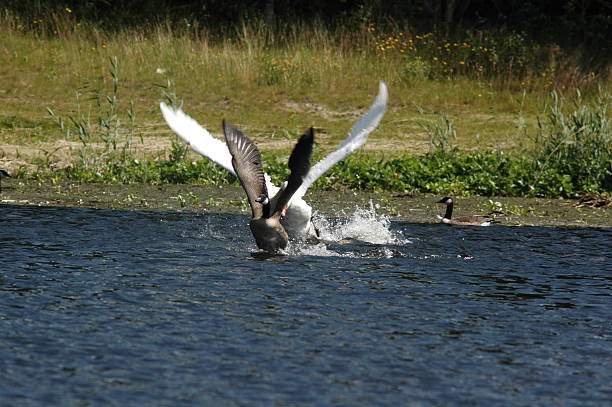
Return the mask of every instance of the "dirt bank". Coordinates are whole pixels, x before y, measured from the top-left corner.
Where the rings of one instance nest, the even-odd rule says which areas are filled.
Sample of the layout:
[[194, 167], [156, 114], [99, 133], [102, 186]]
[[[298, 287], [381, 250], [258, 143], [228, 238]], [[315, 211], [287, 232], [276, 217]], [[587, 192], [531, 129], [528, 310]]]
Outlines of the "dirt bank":
[[[0, 194], [0, 204], [55, 206], [68, 206], [105, 209], [171, 211], [249, 213], [242, 188], [234, 186], [210, 186], [177, 184], [159, 185], [139, 184], [121, 185], [57, 183], [41, 183], [4, 177]], [[506, 225], [612, 227], [612, 208], [594, 208], [574, 200], [491, 197], [457, 197], [455, 211], [456, 215], [488, 213], [494, 210], [501, 212], [496, 218], [500, 223]], [[310, 191], [306, 198], [316, 211], [327, 216], [350, 216], [358, 206], [374, 206], [377, 212], [389, 215], [391, 219], [422, 223], [438, 221], [436, 216], [443, 213], [444, 207], [435, 203], [440, 197], [426, 194], [404, 195], [400, 196], [389, 193]]]

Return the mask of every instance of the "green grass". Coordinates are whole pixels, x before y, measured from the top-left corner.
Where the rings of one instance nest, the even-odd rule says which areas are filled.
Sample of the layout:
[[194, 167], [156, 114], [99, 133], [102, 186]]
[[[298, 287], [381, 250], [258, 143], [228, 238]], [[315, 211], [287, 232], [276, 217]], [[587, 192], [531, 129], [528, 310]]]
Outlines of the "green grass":
[[533, 155], [537, 185], [541, 185], [550, 188], [548, 195], [574, 196], [581, 193], [589, 192], [612, 191], [612, 126], [607, 114], [612, 98], [609, 94], [601, 95], [591, 104], [584, 104], [579, 92], [570, 109], [565, 108], [563, 99], [553, 92], [550, 103], [545, 109], [546, 114], [539, 123]]
[[[311, 125], [317, 129], [317, 155], [333, 149], [373, 100], [379, 79], [389, 84], [390, 106], [383, 120], [361, 153], [335, 167], [317, 186], [433, 192], [551, 196], [574, 196], [584, 191], [610, 192], [609, 167], [601, 166], [584, 174], [577, 169], [609, 158], [609, 124], [605, 110], [594, 107], [598, 97], [609, 104], [610, 85], [605, 71], [593, 72], [578, 69], [569, 57], [563, 60], [543, 46], [517, 34], [466, 32], [464, 42], [450, 42], [434, 33], [412, 33], [396, 29], [390, 32], [366, 24], [352, 31], [341, 28], [329, 29], [318, 23], [280, 27], [277, 32], [256, 22], [222, 34], [167, 23], [109, 32], [91, 24], [78, 22], [72, 13], [56, 13], [43, 20], [23, 21], [5, 12], [0, 14], [0, 90], [0, 163], [24, 176], [48, 179], [63, 177], [85, 182], [191, 182], [214, 183], [235, 182], [228, 175], [174, 143], [171, 148], [147, 149], [162, 139], [176, 140], [161, 117], [157, 103], [170, 93], [182, 100], [184, 110], [214, 133], [219, 133], [222, 118], [233, 121], [265, 147], [271, 175], [281, 178], [285, 175], [284, 163], [295, 138]], [[597, 113], [564, 113], [568, 119], [558, 119], [565, 107], [543, 108], [552, 90], [571, 105], [577, 85], [584, 91], [575, 108]], [[570, 122], [580, 119], [599, 129], [586, 136]], [[551, 164], [572, 161], [570, 168]], [[581, 145], [579, 150], [558, 148]]]
[[[553, 92], [539, 120], [533, 147], [522, 152], [505, 152], [501, 150], [467, 151], [456, 148], [454, 123], [445, 116], [423, 126], [429, 138], [432, 151], [421, 155], [397, 154], [387, 157], [382, 153], [369, 154], [357, 153], [339, 163], [314, 184], [315, 188], [410, 192], [462, 195], [554, 197], [574, 198], [586, 193], [599, 193], [608, 194], [612, 192], [612, 127], [606, 113], [611, 99], [610, 94], [601, 94], [593, 103], [584, 103], [579, 92], [569, 108], [564, 105], [566, 101]], [[154, 158], [135, 159], [130, 131], [120, 135], [115, 127], [120, 120], [115, 114], [112, 120], [105, 116], [98, 117], [100, 125], [96, 126], [81, 116], [71, 116], [69, 125], [58, 117], [58, 124], [67, 134], [78, 133], [83, 146], [79, 150], [79, 160], [59, 171], [54, 168], [48, 156], [37, 162], [38, 168], [35, 172], [24, 171], [20, 176], [56, 180], [67, 179], [85, 182], [130, 183], [170, 183], [237, 184], [235, 178], [208, 160], [190, 160], [185, 145], [174, 141], [168, 154]], [[289, 176], [285, 154], [264, 151], [265, 169], [278, 185]], [[117, 101], [112, 97], [106, 97], [106, 113], [114, 113], [113, 104]], [[322, 158], [323, 153], [318, 149], [313, 161]], [[171, 87], [166, 87], [166, 91], [172, 100]], [[103, 141], [95, 148], [90, 142]]]

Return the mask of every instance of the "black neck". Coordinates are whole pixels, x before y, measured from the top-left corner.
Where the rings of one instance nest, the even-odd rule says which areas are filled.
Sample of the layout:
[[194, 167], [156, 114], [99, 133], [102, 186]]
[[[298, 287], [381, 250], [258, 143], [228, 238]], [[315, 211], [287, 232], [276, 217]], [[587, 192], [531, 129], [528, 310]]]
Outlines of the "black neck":
[[268, 218], [269, 218], [273, 215], [272, 210], [272, 208], [269, 202], [267, 202], [267, 203], [263, 205], [263, 217], [267, 219]]
[[453, 202], [451, 202], [447, 205], [446, 210], [444, 217], [444, 218], [449, 219], [451, 219], [453, 210]]

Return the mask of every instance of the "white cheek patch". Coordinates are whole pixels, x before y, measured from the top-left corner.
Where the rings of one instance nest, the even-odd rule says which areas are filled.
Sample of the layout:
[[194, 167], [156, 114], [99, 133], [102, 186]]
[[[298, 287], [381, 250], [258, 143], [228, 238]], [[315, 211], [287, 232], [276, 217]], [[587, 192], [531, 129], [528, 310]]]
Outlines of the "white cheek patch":
[[258, 202], [262, 204], [263, 205], [267, 205], [269, 202], [269, 198], [265, 195], [260, 195], [256, 200], [256, 202]]

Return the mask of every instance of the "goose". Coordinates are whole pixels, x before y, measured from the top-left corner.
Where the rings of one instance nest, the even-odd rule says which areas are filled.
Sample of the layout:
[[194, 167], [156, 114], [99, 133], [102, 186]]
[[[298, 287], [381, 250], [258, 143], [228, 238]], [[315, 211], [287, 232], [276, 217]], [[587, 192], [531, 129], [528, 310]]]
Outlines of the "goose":
[[[312, 208], [302, 198], [310, 186], [314, 182], [335, 164], [345, 158], [365, 143], [370, 133], [377, 127], [385, 112], [388, 101], [388, 91], [386, 85], [382, 80], [379, 85], [379, 93], [368, 110], [353, 126], [346, 137], [335, 150], [311, 168], [288, 204], [286, 215], [281, 221], [286, 231], [291, 238], [298, 239], [317, 238], [317, 232], [312, 222]], [[231, 173], [237, 175], [231, 164], [232, 158], [226, 143], [214, 137], [196, 121], [185, 113], [179, 108], [173, 108], [161, 101], [160, 106], [163, 117], [171, 129], [197, 153], [209, 159]], [[264, 173], [268, 194], [275, 199], [281, 189], [272, 184], [269, 176]]]
[[2, 187], [1, 183], [2, 177], [11, 177], [11, 176], [6, 170], [0, 169], [0, 194], [2, 191]]
[[489, 226], [492, 222], [491, 215], [480, 215], [464, 216], [452, 218], [453, 206], [453, 199], [450, 197], [445, 197], [435, 203], [446, 204], [446, 211], [444, 217], [437, 216], [441, 219], [442, 223], [455, 225], [478, 226]]
[[266, 186], [266, 181], [261, 161], [261, 155], [256, 145], [235, 126], [223, 120], [224, 133], [228, 148], [232, 158], [231, 163], [240, 182], [247, 195], [252, 212], [252, 217], [249, 226], [259, 248], [268, 252], [276, 252], [287, 247], [289, 238], [287, 233], [280, 220], [286, 214], [287, 206], [293, 194], [298, 190], [309, 170], [314, 138], [313, 128], [300, 137], [289, 158], [288, 165], [291, 172], [288, 180], [277, 194], [275, 201], [270, 200]]

